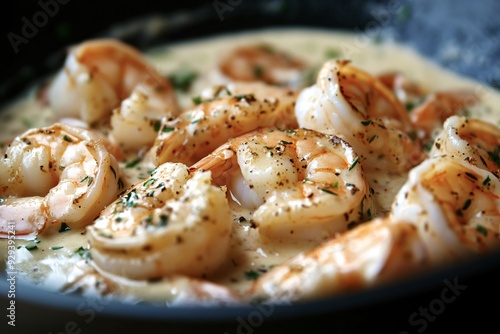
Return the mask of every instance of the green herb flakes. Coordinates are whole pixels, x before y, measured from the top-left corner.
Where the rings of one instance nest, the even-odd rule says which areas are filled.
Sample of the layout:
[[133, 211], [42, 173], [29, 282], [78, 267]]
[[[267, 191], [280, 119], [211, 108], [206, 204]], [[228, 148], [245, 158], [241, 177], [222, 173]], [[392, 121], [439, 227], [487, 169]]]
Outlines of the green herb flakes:
[[58, 232], [60, 233], [65, 232], [71, 230], [71, 229], [67, 224], [63, 222], [63, 224], [62, 222], [60, 228]]

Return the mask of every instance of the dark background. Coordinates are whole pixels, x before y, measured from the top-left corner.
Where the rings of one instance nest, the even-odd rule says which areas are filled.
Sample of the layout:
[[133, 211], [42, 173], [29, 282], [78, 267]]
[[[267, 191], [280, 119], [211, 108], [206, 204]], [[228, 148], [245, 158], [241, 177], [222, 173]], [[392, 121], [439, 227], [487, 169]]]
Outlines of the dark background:
[[[373, 11], [386, 8], [391, 3], [400, 3], [406, 10], [400, 15], [394, 15], [389, 22], [392, 34], [398, 41], [409, 44], [447, 68], [472, 77], [495, 87], [500, 87], [500, 19], [500, 1], [492, 0], [463, 1], [459, 0], [337, 0], [324, 1], [286, 0], [217, 0], [226, 3], [237, 3], [233, 11], [226, 11], [222, 22], [213, 6], [213, 0], [197, 1], [192, 0], [176, 1], [121, 1], [69, 0], [67, 4], [58, 4], [58, 11], [27, 43], [19, 45], [19, 52], [15, 53], [8, 37], [9, 33], [22, 34], [23, 18], [33, 23], [33, 15], [43, 9], [38, 2], [51, 3], [58, 0], [41, 0], [37, 1], [12, 1], [0, 10], [0, 49], [0, 101], [10, 98], [28, 84], [32, 78], [56, 70], [64, 59], [63, 46], [96, 36], [109, 35], [110, 27], [151, 15], [161, 16], [165, 25], [164, 32], [153, 36], [138, 28], [127, 36], [117, 36], [139, 47], [146, 47], [157, 43], [263, 26], [303, 25], [320, 27], [364, 30], [366, 23], [374, 20]], [[458, 45], [455, 55], [444, 52], [447, 45]], [[174, 14], [179, 12], [185, 13], [180, 17]]]
[[[370, 10], [384, 8], [388, 1], [377, 0], [369, 1], [271, 1], [244, 0], [230, 12], [226, 12], [222, 22], [210, 1], [123, 1], [117, 2], [72, 0], [64, 5], [59, 5], [58, 13], [48, 21], [28, 43], [19, 45], [19, 53], [15, 53], [7, 37], [9, 31], [21, 35], [23, 16], [30, 20], [41, 8], [37, 1], [10, 2], [0, 12], [1, 32], [0, 101], [11, 99], [36, 78], [56, 70], [64, 60], [64, 46], [92, 37], [112, 34], [111, 26], [151, 15], [161, 16], [168, 29], [158, 34], [147, 34], [141, 24], [120, 38], [141, 48], [160, 43], [261, 26], [304, 25], [347, 29], [362, 28], [374, 18]], [[244, 333], [399, 333], [404, 330], [410, 333], [418, 333], [419, 326], [410, 326], [408, 317], [440, 296], [446, 279], [452, 281], [457, 277], [460, 284], [466, 285], [467, 289], [434, 320], [429, 321], [424, 333], [451, 333], [472, 326], [477, 333], [497, 328], [497, 318], [500, 313], [500, 280], [499, 257], [473, 265], [437, 274], [425, 281], [416, 281], [401, 287], [358, 299], [356, 303], [346, 302], [344, 309], [329, 302], [302, 307], [292, 312], [284, 308], [258, 327]], [[403, 2], [410, 10], [392, 19], [389, 27], [397, 40], [414, 46], [417, 50], [450, 69], [498, 88], [500, 80], [500, 2], [495, 0], [453, 1], [412, 0]], [[166, 322], [138, 307], [136, 315], [124, 310], [122, 316], [108, 307], [89, 324], [82, 323], [83, 318], [75, 314], [75, 305], [47, 294], [36, 298], [36, 291], [25, 289], [18, 299], [18, 325], [13, 333], [57, 333], [63, 331], [68, 320], [75, 319], [81, 327], [82, 333], [136, 332], [189, 333], [237, 333], [238, 325], [236, 314], [230, 321], [198, 321], [203, 313], [198, 310], [187, 310], [176, 319], [169, 315]], [[459, 49], [454, 57], [441, 51], [448, 44], [458, 45]], [[6, 301], [2, 276], [0, 298], [2, 311]], [[1, 311], [0, 329], [6, 323]], [[220, 314], [214, 314], [214, 318], [221, 319]], [[184, 12], [182, 16], [174, 14]]]

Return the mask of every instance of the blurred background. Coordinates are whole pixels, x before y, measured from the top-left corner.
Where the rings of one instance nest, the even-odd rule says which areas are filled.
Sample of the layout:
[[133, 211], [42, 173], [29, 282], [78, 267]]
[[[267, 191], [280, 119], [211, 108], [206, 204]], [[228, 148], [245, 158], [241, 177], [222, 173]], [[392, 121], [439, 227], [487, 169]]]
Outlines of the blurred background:
[[[0, 103], [13, 98], [36, 79], [52, 72], [62, 64], [66, 45], [99, 36], [115, 36], [142, 49], [159, 44], [252, 28], [276, 26], [308, 26], [362, 31], [373, 20], [384, 27], [384, 37], [406, 43], [445, 67], [478, 80], [498, 89], [500, 85], [500, 1], [492, 0], [459, 1], [453, 0], [355, 0], [333, 1], [269, 0], [161, 1], [143, 1], [42, 0], [11, 2], [0, 11], [1, 34]], [[477, 333], [489, 328], [500, 312], [500, 271], [497, 257], [451, 272], [441, 273], [422, 286], [406, 287], [387, 296], [361, 302], [357, 307], [333, 312], [327, 303], [312, 306], [317, 315], [303, 318], [295, 312], [275, 320], [267, 319], [262, 326], [250, 330], [241, 329], [241, 333], [408, 333], [443, 333], [473, 325]], [[164, 323], [160, 320], [142, 322], [117, 316], [108, 317], [103, 313], [92, 322], [81, 327], [83, 333], [113, 331], [129, 332], [145, 329], [145, 325], [171, 333], [207, 332], [212, 333], [237, 333], [240, 327], [236, 319], [229, 323], [221, 324], [216, 322], [196, 323], [196, 312], [191, 320]], [[74, 306], [64, 309], [34, 305], [19, 298], [19, 320], [16, 332], [62, 332], [68, 319], [83, 320], [75, 312]], [[440, 299], [446, 280], [453, 283], [454, 279], [467, 288], [436, 317], [414, 326], [409, 321], [410, 316]], [[398, 14], [387, 20], [379, 13], [391, 5], [400, 4]], [[0, 295], [3, 310], [6, 294], [2, 290]], [[232, 9], [221, 12], [224, 5], [229, 5]], [[3, 318], [0, 328], [4, 328], [5, 322]]]
[[[142, 48], [157, 44], [190, 38], [259, 27], [299, 25], [360, 31], [364, 31], [374, 21], [385, 30], [386, 36], [411, 45], [443, 65], [455, 71], [474, 77], [495, 87], [500, 87], [500, 26], [497, 15], [500, 11], [500, 2], [495, 0], [458, 1], [448, 0], [332, 0], [328, 1], [280, 0], [235, 0], [133, 1], [127, 0], [117, 3], [109, 1], [81, 0], [34, 0], [13, 2], [1, 10], [1, 55], [4, 59], [0, 68], [0, 101], [13, 95], [31, 79], [52, 71], [60, 65], [64, 56], [64, 47], [91, 37], [113, 35]], [[397, 15], [386, 18], [383, 14], [391, 5], [399, 8]]]

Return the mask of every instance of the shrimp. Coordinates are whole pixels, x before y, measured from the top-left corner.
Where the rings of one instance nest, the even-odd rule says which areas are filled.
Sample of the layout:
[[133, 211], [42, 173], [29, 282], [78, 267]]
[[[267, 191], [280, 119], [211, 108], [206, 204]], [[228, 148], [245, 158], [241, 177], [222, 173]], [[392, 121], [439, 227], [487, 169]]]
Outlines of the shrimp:
[[[275, 88], [276, 96], [259, 99], [253, 94], [247, 94], [224, 96], [203, 102], [191, 109], [184, 112], [174, 120], [162, 122], [159, 133], [149, 153], [150, 158], [156, 166], [165, 162], [180, 162], [190, 166], [211, 152], [231, 138], [262, 127], [275, 127], [283, 129], [298, 127], [294, 114], [295, 99], [292, 91]], [[260, 92], [258, 94], [264, 97], [265, 93]]]
[[118, 175], [119, 171], [117, 163], [113, 155], [109, 154], [99, 135], [91, 131], [57, 123], [52, 126], [38, 129], [32, 129], [15, 138], [8, 148], [0, 164], [0, 237], [4, 237], [10, 224], [15, 223], [16, 236], [30, 237], [60, 229], [62, 222], [71, 228], [82, 228], [92, 222], [102, 209], [117, 197], [119, 189]]
[[116, 201], [106, 207], [92, 225], [88, 227], [87, 233], [91, 255], [96, 266], [105, 272], [133, 279], [151, 279], [174, 275], [183, 275], [197, 277], [205, 276], [217, 268], [224, 260], [227, 254], [232, 226], [232, 219], [225, 193], [221, 188], [212, 186], [209, 172], [198, 172], [190, 173], [185, 165], [178, 163], [166, 163], [156, 168], [148, 179], [141, 181], [130, 188]]
[[268, 129], [261, 129], [232, 139], [192, 166], [190, 170], [211, 170], [215, 184], [227, 186], [231, 197], [235, 202], [252, 211], [252, 220], [263, 237], [276, 240], [294, 240], [315, 241], [322, 240], [336, 233], [347, 230], [348, 225], [361, 222], [371, 208], [368, 189], [363, 170], [358, 162], [359, 157], [347, 143], [339, 138], [310, 130], [301, 129], [284, 131]]
[[295, 113], [300, 127], [308, 128], [327, 133], [336, 135], [347, 141], [360, 156], [360, 161], [368, 175], [370, 185], [375, 191], [377, 195], [388, 192], [388, 196], [377, 196], [376, 200], [380, 208], [385, 211], [390, 209], [392, 202], [388, 202], [385, 198], [392, 199], [399, 187], [388, 188], [384, 179], [392, 180], [396, 177], [405, 178], [407, 171], [425, 159], [426, 155], [420, 143], [412, 139], [409, 134], [412, 130], [411, 124], [405, 108], [381, 81], [352, 66], [346, 61], [328, 61], [323, 66], [318, 75], [317, 83], [301, 92], [296, 103]]
[[223, 58], [219, 65], [219, 69], [223, 76], [232, 81], [241, 81], [246, 82], [257, 81], [261, 81], [268, 84], [295, 87], [299, 87], [302, 82], [303, 73], [306, 67], [305, 63], [301, 60], [292, 57], [285, 53], [275, 49], [268, 45], [264, 44], [258, 45], [242, 46], [234, 49]]
[[433, 140], [437, 132], [441, 130], [445, 120], [451, 116], [455, 115], [469, 107], [473, 106], [479, 102], [479, 96], [474, 91], [461, 89], [463, 90], [438, 91], [427, 96], [424, 101], [410, 112], [410, 119], [412, 123], [417, 130], [418, 136], [423, 140]]
[[138, 85], [134, 89], [129, 97], [123, 100], [120, 106], [113, 110], [110, 121], [111, 128], [109, 132], [113, 142], [116, 142], [123, 150], [136, 152], [143, 148], [152, 146], [157, 136], [161, 123], [162, 117], [170, 120], [177, 116], [177, 108], [171, 106], [175, 103], [166, 99], [163, 91], [158, 91], [150, 87], [149, 88], [144, 85]]
[[477, 119], [470, 119], [463, 116], [452, 116], [444, 122], [444, 128], [434, 141], [434, 144], [430, 152], [431, 156], [447, 155], [462, 161], [467, 162], [477, 167], [482, 168], [491, 172], [498, 178], [500, 177], [500, 129], [493, 124]]
[[[257, 100], [272, 100], [270, 101], [278, 100], [283, 107], [294, 107], [299, 91], [294, 89], [270, 85], [260, 82], [232, 82], [224, 85], [216, 85], [202, 91], [200, 97], [202, 101], [208, 101], [223, 97], [242, 96], [252, 94]], [[294, 118], [294, 114], [290, 116]]]
[[84, 42], [71, 48], [63, 68], [56, 76], [51, 83], [47, 93], [47, 99], [56, 117], [72, 117], [79, 118], [90, 124], [94, 123], [110, 115], [111, 111], [118, 106], [123, 99], [129, 96], [135, 87], [140, 84], [150, 87], [164, 96], [166, 104], [170, 105], [173, 111], [178, 109], [175, 93], [170, 82], [154, 70], [136, 49], [117, 40], [109, 39], [98, 39]]
[[245, 293], [247, 300], [253, 300], [277, 302], [286, 302], [321, 298], [357, 290], [395, 281], [409, 276], [425, 268], [428, 257], [427, 251], [414, 225], [403, 222], [394, 223], [385, 218], [376, 218], [325, 242], [310, 251], [302, 253], [275, 267], [257, 279], [253, 286]]
[[409, 178], [396, 197], [391, 213], [392, 217], [397, 220], [404, 220], [415, 225], [429, 252], [431, 263], [436, 264], [443, 264], [475, 254], [487, 252], [500, 247], [500, 181], [490, 172], [449, 156], [438, 156], [427, 160], [409, 172]]
[[387, 72], [389, 73], [384, 73], [378, 76], [378, 79], [387, 87], [392, 90], [398, 99], [400, 101], [406, 105], [407, 109], [412, 109], [413, 106], [421, 101], [428, 94], [428, 90], [424, 87], [415, 82], [409, 80], [404, 74], [397, 72]]

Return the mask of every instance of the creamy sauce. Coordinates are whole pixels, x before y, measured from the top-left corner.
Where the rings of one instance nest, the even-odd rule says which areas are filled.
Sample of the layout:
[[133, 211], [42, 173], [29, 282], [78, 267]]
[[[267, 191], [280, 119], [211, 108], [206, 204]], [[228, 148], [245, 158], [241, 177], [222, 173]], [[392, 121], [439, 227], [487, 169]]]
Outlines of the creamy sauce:
[[[311, 68], [320, 66], [325, 60], [332, 56], [351, 59], [353, 64], [373, 74], [394, 71], [405, 73], [411, 80], [423, 84], [431, 91], [456, 88], [469, 88], [482, 96], [482, 104], [469, 110], [471, 117], [478, 117], [496, 125], [500, 124], [500, 95], [492, 89], [470, 79], [462, 77], [441, 68], [421, 57], [410, 49], [400, 45], [374, 43], [356, 48], [355, 35], [348, 33], [317, 30], [295, 29], [269, 30], [223, 36], [162, 47], [148, 51], [147, 57], [162, 74], [170, 74], [182, 69], [189, 69], [201, 74], [188, 93], [179, 92], [180, 101], [184, 107], [190, 106], [192, 97], [200, 95], [207, 86], [225, 82], [214, 73], [222, 52], [238, 46], [259, 43], [266, 43], [306, 61]], [[17, 267], [22, 277], [37, 284], [56, 290], [73, 289], [77, 286], [84, 287], [90, 291], [103, 289], [99, 282], [104, 279], [85, 262], [87, 242], [84, 230], [70, 230], [47, 236], [42, 236], [30, 241], [17, 240]], [[259, 274], [305, 250], [312, 249], [319, 242], [286, 243], [265, 242], [249, 221], [250, 214], [233, 203], [234, 217], [234, 229], [230, 256], [217, 272], [211, 275], [208, 280], [230, 287], [238, 291], [245, 291]], [[8, 106], [0, 115], [0, 142], [7, 143], [28, 128], [45, 126], [55, 122], [50, 110], [36, 102], [36, 87], [24, 97]], [[116, 294], [129, 300], [143, 299], [164, 301], [177, 298], [181, 293], [176, 280], [166, 280], [153, 283], [124, 281], [123, 286], [114, 287]], [[131, 155], [121, 165], [126, 186], [147, 177], [149, 172], [148, 166], [139, 165], [131, 167], [124, 167], [137, 157]], [[0, 240], [1, 254], [6, 258], [7, 240]], [[383, 180], [390, 188], [398, 185], [400, 181]]]

